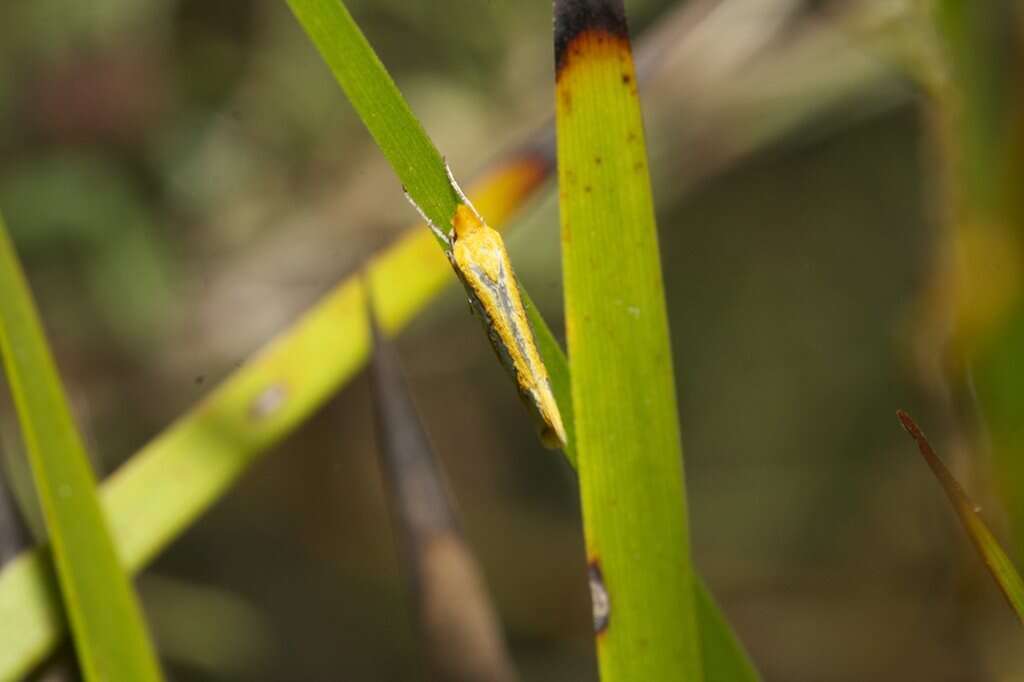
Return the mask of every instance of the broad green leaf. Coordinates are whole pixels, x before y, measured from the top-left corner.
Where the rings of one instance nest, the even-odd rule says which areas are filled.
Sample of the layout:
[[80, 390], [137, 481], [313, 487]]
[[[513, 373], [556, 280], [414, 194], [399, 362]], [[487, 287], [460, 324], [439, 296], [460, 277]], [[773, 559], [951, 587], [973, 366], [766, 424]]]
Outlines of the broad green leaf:
[[[90, 681], [145, 681], [162, 679], [134, 591], [122, 568], [97, 495], [96, 485], [82, 441], [77, 431], [27, 285], [5, 227], [0, 218], [0, 343], [6, 374], [17, 409], [36, 488], [48, 534], [58, 582], [84, 677]], [[27, 626], [16, 618], [4, 625], [10, 629]]]

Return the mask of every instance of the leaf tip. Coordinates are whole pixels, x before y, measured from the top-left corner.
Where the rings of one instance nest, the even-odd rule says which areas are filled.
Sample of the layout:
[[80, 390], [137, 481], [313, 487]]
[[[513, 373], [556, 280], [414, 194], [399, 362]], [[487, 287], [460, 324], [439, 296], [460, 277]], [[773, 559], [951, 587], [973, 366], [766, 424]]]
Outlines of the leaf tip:
[[606, 36], [610, 38], [628, 43], [628, 28], [622, 0], [555, 0], [555, 52], [556, 78], [560, 75], [568, 62], [573, 49], [573, 44], [586, 35]]

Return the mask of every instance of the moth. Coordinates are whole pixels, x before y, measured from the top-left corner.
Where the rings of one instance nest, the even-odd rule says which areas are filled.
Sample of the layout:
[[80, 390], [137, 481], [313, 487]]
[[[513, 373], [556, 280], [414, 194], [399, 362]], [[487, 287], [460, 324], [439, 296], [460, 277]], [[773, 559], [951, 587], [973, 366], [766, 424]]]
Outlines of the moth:
[[467, 293], [471, 310], [482, 321], [491, 344], [500, 361], [516, 383], [520, 397], [539, 425], [541, 441], [548, 448], [565, 448], [567, 438], [556, 400], [551, 389], [548, 373], [539, 353], [530, 327], [514, 273], [501, 235], [487, 224], [461, 189], [446, 164], [449, 182], [461, 200], [453, 216], [450, 234], [438, 228], [406, 192], [407, 198], [430, 228], [444, 244], [446, 255]]

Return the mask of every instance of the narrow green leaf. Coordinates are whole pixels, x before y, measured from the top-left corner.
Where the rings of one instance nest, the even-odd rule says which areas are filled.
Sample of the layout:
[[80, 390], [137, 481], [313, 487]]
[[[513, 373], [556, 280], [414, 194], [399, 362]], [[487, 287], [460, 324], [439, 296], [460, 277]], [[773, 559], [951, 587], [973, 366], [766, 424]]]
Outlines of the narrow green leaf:
[[973, 503], [948, 469], [934, 451], [924, 434], [910, 416], [901, 410], [897, 415], [903, 426], [916, 442], [922, 456], [942, 486], [960, 520], [1002, 592], [1022, 623], [1024, 623], [1024, 583], [1010, 560], [979, 515], [977, 506]]
[[[599, 665], [603, 682], [635, 680], [702, 680], [701, 645], [695, 612], [681, 446], [668, 327], [642, 121], [630, 44], [621, 0], [555, 0], [556, 117], [567, 335], [584, 527], [590, 564]], [[607, 613], [597, 613], [604, 602]]]
[[[35, 484], [48, 531], [59, 585], [85, 679], [110, 682], [159, 680], [162, 676], [133, 590], [122, 568], [97, 496], [96, 484], [82, 443], [76, 429], [26, 283], [4, 225], [0, 217], [0, 351], [21, 424]], [[22, 627], [19, 620], [7, 627]]]
[[435, 225], [447, 231], [459, 199], [448, 181], [443, 159], [413, 114], [385, 68], [341, 0], [288, 0], [289, 6], [315, 45], [353, 106], [386, 157], [408, 193]]
[[[694, 572], [694, 580], [696, 616], [698, 621], [705, 682], [758, 682], [760, 677], [749, 656], [722, 613], [700, 575]], [[539, 349], [543, 359], [548, 368], [553, 390], [562, 412], [569, 441], [564, 453], [572, 467], [577, 469], [575, 434], [569, 369], [566, 357], [557, 341], [531, 301], [527, 301], [527, 313], [534, 328]]]

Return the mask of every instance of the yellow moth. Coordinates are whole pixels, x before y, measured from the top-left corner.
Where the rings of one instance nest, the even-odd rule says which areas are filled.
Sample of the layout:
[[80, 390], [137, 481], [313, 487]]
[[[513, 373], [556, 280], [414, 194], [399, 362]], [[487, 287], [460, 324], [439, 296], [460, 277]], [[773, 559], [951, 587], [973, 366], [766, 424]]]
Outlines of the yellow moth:
[[450, 235], [437, 227], [408, 195], [410, 201], [435, 234], [445, 243], [447, 256], [467, 292], [471, 308], [483, 322], [489, 339], [500, 361], [516, 382], [522, 400], [539, 423], [541, 439], [545, 446], [552, 448], [565, 448], [566, 434], [546, 369], [537, 349], [510, 261], [501, 234], [488, 226], [463, 192], [448, 169], [449, 181], [461, 200], [452, 219], [452, 230]]

